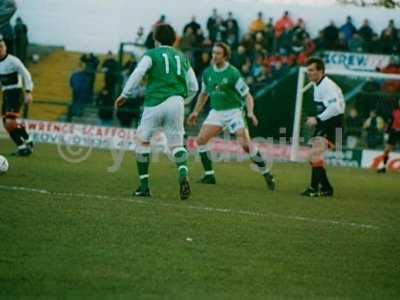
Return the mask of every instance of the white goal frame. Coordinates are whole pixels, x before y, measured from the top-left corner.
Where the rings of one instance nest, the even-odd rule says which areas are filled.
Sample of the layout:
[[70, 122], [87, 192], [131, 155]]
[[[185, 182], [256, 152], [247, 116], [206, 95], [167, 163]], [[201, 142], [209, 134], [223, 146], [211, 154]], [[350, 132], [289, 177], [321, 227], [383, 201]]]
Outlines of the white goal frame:
[[[304, 86], [306, 77], [307, 67], [300, 67], [299, 69], [297, 85], [296, 95], [295, 116], [294, 114], [293, 129], [291, 143], [291, 151], [290, 155], [291, 161], [297, 161], [297, 157], [300, 141], [301, 117], [302, 113], [303, 101], [303, 96], [306, 91], [312, 87], [312, 83], [310, 82]], [[383, 79], [391, 79], [400, 80], [400, 74], [394, 74], [374, 72], [360, 71], [343, 70], [337, 69], [326, 69], [325, 72], [328, 75], [339, 75], [351, 77], [361, 77]]]

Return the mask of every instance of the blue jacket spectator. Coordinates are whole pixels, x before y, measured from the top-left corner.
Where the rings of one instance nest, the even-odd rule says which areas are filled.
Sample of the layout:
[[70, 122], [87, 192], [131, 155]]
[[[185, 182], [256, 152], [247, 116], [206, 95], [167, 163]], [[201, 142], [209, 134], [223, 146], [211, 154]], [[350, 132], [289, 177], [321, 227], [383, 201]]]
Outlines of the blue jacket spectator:
[[343, 34], [346, 42], [349, 42], [353, 35], [357, 30], [353, 24], [352, 21], [352, 19], [349, 15], [346, 19], [346, 23], [340, 27], [339, 31]]

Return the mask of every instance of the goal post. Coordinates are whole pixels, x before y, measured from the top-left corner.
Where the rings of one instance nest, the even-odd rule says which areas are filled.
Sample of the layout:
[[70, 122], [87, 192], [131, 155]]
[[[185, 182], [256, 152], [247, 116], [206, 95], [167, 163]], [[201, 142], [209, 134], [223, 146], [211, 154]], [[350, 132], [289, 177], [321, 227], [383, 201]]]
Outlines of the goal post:
[[[307, 67], [299, 67], [295, 105], [295, 114], [293, 120], [293, 128], [291, 142], [291, 151], [290, 153], [291, 161], [297, 161], [298, 155], [298, 151], [300, 146], [301, 136], [303, 110], [304, 96], [305, 92], [312, 88], [312, 83], [307, 81], [306, 76]], [[394, 74], [374, 72], [358, 71], [335, 69], [326, 69], [325, 74], [329, 76], [338, 76], [350, 78], [356, 78], [365, 82], [369, 79], [384, 80], [400, 80], [400, 74]], [[344, 93], [346, 101], [359, 92], [361, 85], [355, 87], [350, 92]], [[335, 78], [333, 78], [334, 82]]]

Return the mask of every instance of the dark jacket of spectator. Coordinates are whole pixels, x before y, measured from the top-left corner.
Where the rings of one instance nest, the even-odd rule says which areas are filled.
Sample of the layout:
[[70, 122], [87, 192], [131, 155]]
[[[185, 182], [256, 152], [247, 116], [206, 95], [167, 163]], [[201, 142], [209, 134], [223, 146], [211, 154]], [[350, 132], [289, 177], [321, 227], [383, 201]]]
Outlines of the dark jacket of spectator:
[[115, 58], [113, 56], [111, 52], [109, 52], [107, 56], [102, 65], [102, 68], [105, 75], [104, 80], [105, 78], [105, 88], [108, 92], [109, 96], [113, 98], [115, 97], [116, 89], [119, 80], [120, 74], [120, 69], [119, 64]]
[[369, 24], [369, 21], [366, 19], [365, 19], [362, 26], [360, 28], [358, 32], [360, 36], [361, 36], [364, 41], [364, 43], [367, 43], [371, 41], [374, 33], [372, 29]]
[[[237, 20], [233, 17], [233, 13], [232, 12], [228, 12], [228, 16], [226, 20], [225, 21], [225, 27], [229, 28], [228, 29], [228, 31], [230, 31], [234, 32], [237, 37], [239, 38], [239, 26]], [[228, 25], [228, 23], [233, 23], [230, 25]]]
[[69, 107], [68, 112], [67, 121], [71, 121], [73, 116], [81, 116], [88, 102], [91, 95], [90, 90], [90, 79], [87, 73], [80, 67], [77, 71], [72, 74], [70, 78], [70, 85], [72, 93], [72, 102]]
[[339, 36], [339, 30], [335, 25], [333, 21], [328, 25], [328, 26], [323, 29], [324, 39], [324, 44], [326, 45], [326, 49], [329, 50], [333, 50], [336, 48]]
[[352, 22], [352, 18], [349, 16], [348, 16], [345, 24], [341, 26], [339, 31], [344, 34], [344, 38], [346, 41], [348, 43], [350, 39], [351, 39], [353, 35], [357, 30], [353, 24]]
[[196, 22], [196, 20], [195, 16], [193, 16], [190, 23], [186, 24], [183, 30], [183, 34], [185, 34], [187, 32], [188, 28], [191, 28], [193, 33], [197, 33], [200, 28], [201, 30], [201, 28], [200, 24]]
[[24, 63], [26, 62], [27, 54], [27, 50], [29, 42], [28, 39], [28, 30], [27, 26], [23, 23], [21, 18], [17, 18], [16, 23], [14, 27], [15, 49], [15, 55]]

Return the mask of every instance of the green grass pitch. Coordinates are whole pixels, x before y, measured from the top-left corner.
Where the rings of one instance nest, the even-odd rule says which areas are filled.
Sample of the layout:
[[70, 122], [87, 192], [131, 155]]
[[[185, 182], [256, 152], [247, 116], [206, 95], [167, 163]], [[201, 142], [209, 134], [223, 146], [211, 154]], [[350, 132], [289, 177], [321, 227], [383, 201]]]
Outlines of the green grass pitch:
[[[0, 176], [0, 299], [302, 299], [400, 299], [400, 174], [379, 175], [367, 170], [343, 168], [327, 168], [337, 195], [331, 199], [306, 199], [297, 195], [307, 187], [310, 168], [305, 164], [275, 164], [273, 170], [278, 184], [276, 192], [269, 192], [260, 176], [249, 168], [249, 162], [235, 163], [219, 163], [215, 165], [218, 184], [214, 186], [204, 186], [194, 183], [202, 172], [199, 162], [191, 162], [192, 199], [185, 202], [178, 199], [177, 172], [173, 164], [165, 158], [151, 166], [151, 185], [153, 198], [137, 199], [129, 195], [137, 186], [136, 168], [131, 154], [126, 154], [120, 169], [112, 174], [106, 169], [112, 165], [112, 157], [109, 151], [94, 151], [86, 161], [78, 164], [68, 163], [61, 159], [54, 145], [37, 145], [31, 158], [16, 158], [8, 156], [10, 171]], [[9, 153], [14, 149], [10, 142], [1, 140], [1, 153]]]

